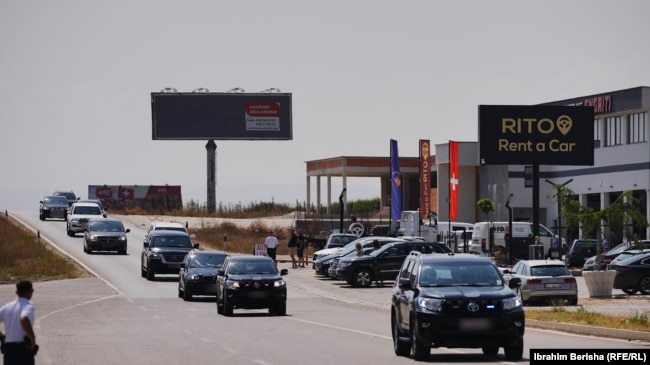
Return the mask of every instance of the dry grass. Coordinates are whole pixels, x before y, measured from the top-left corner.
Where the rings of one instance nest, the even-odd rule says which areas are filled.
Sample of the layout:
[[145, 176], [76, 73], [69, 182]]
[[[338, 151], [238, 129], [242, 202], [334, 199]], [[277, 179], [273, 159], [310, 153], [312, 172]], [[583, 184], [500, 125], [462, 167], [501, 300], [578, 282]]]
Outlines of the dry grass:
[[43, 281], [85, 277], [90, 275], [74, 263], [53, 250], [44, 243], [39, 241], [33, 233], [22, 228], [16, 223], [3, 216], [0, 219], [0, 253], [0, 284], [14, 283], [19, 280]]
[[560, 306], [558, 307], [553, 307], [552, 310], [544, 310], [526, 309], [526, 319], [531, 319], [543, 321], [547, 321], [569, 323], [611, 328], [641, 331], [650, 331], [650, 324], [648, 321], [648, 312], [639, 312], [629, 316], [616, 316], [593, 312], [588, 311], [580, 308], [576, 311], [568, 310]]

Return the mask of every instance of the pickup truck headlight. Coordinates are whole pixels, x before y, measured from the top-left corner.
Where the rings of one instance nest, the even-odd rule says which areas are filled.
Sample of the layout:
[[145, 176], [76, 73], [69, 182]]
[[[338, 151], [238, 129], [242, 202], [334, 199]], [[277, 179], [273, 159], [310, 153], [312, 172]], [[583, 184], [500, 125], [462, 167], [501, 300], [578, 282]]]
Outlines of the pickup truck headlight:
[[442, 300], [438, 299], [422, 297], [418, 297], [415, 304], [421, 311], [426, 312], [442, 312]]
[[239, 289], [240, 285], [240, 282], [235, 280], [226, 280], [226, 288], [231, 289]]
[[280, 279], [273, 282], [275, 288], [277, 288], [286, 286], [286, 282], [282, 279]]
[[504, 310], [512, 310], [523, 305], [522, 301], [521, 300], [518, 296], [514, 296], [516, 297], [507, 298], [503, 300], [503, 306]]
[[201, 279], [201, 275], [197, 274], [195, 274], [187, 276], [187, 280], [192, 281], [199, 281]]

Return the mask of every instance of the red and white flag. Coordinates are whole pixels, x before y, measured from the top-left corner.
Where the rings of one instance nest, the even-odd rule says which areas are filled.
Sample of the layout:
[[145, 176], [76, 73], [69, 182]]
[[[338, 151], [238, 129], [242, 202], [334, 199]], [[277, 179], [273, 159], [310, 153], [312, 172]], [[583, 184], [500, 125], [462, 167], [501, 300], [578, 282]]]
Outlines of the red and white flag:
[[450, 191], [449, 198], [450, 196], [449, 211], [450, 221], [457, 221], [458, 197], [459, 180], [458, 167], [458, 142], [454, 141], [449, 141], [450, 171], [449, 175], [450, 179], [449, 187]]

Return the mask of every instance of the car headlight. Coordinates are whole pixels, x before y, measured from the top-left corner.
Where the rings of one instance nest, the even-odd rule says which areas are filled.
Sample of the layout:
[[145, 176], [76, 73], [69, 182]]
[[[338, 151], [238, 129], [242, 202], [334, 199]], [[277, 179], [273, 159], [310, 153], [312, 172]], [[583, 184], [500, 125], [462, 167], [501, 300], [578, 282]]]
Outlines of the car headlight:
[[229, 289], [239, 289], [240, 285], [240, 282], [235, 280], [226, 280], [226, 287]]
[[283, 279], [279, 279], [279, 280], [274, 281], [273, 285], [276, 289], [277, 288], [286, 286], [286, 282]]
[[523, 304], [521, 300], [518, 296], [514, 296], [516, 297], [507, 298], [503, 300], [503, 306], [504, 310], [510, 310], [515, 309]]
[[120, 236], [119, 239], [119, 241], [125, 241], [127, 240], [126, 236]]
[[350, 266], [351, 263], [349, 262], [339, 262], [338, 267], [338, 268], [343, 269], [344, 269]]
[[329, 259], [324, 261], [321, 263], [324, 265], [330, 265], [333, 260], [334, 259]]
[[199, 281], [201, 279], [201, 275], [195, 274], [191, 275], [189, 275], [187, 276], [187, 280], [192, 281]]
[[97, 235], [90, 235], [89, 238], [91, 240], [97, 240]]
[[417, 297], [415, 305], [421, 310], [427, 312], [442, 312], [442, 300], [438, 299], [422, 297]]

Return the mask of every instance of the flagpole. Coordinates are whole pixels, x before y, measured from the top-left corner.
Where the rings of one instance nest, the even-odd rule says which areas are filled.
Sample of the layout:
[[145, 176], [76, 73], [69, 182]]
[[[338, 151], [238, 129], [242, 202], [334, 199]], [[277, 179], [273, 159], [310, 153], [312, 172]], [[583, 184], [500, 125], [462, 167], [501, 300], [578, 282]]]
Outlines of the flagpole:
[[449, 237], [451, 236], [451, 193], [452, 195], [451, 188], [451, 169], [452, 165], [451, 156], [451, 141], [449, 141], [448, 144], [448, 154], [449, 166], [448, 173], [449, 177], [448, 182], [448, 236], [447, 241], [449, 241]]

